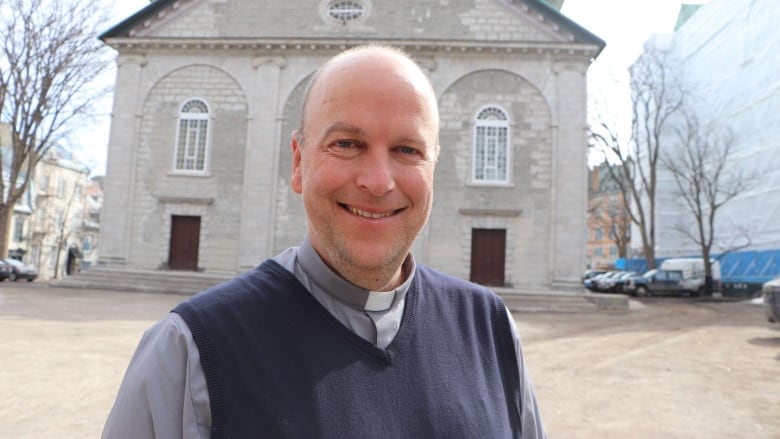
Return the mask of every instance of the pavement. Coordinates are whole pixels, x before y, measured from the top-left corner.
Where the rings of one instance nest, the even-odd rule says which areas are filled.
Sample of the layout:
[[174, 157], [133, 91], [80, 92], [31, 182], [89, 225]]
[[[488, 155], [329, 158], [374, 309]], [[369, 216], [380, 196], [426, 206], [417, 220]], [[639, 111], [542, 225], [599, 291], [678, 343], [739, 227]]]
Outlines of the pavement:
[[[581, 312], [515, 311], [529, 371], [533, 379], [550, 438], [623, 438], [642, 439], [671, 438], [780, 438], [780, 382], [777, 378], [780, 362], [780, 331], [770, 329], [759, 306], [748, 302], [700, 301], [689, 298], [648, 298], [628, 301], [628, 310], [616, 311], [597, 307]], [[43, 283], [0, 283], [0, 396], [0, 438], [98, 438], [128, 363], [145, 329], [163, 316], [187, 295], [50, 287]]]

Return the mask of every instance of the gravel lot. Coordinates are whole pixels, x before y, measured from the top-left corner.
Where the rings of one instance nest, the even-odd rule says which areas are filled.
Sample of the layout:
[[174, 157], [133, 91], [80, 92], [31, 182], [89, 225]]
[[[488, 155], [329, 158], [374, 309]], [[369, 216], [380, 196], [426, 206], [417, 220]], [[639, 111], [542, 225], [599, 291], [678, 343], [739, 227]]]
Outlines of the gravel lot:
[[[677, 298], [649, 299], [634, 303], [630, 312], [546, 313], [516, 313], [546, 426], [551, 438], [780, 438], [780, 332], [767, 326], [760, 307], [746, 303], [704, 301]], [[0, 438], [98, 438], [125, 368], [144, 329], [163, 315], [184, 296], [50, 288], [41, 283], [14, 284], [0, 283], [0, 395]]]

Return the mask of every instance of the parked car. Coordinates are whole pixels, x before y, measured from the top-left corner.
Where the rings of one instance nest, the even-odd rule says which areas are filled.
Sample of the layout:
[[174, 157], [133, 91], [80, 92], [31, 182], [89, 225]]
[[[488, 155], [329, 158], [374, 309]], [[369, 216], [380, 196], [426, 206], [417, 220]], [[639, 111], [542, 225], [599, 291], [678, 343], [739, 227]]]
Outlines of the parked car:
[[762, 284], [762, 288], [763, 308], [768, 321], [772, 323], [780, 324], [780, 277], [778, 277]]
[[618, 275], [611, 278], [606, 282], [607, 287], [606, 292], [619, 294], [624, 292], [624, 288], [630, 281], [633, 278], [640, 276], [639, 273], [628, 271], [630, 272], [623, 272]]
[[595, 278], [591, 289], [598, 292], [604, 292], [608, 291], [611, 287], [612, 280], [623, 273], [622, 271], [611, 271], [603, 275]]
[[10, 265], [1, 260], [0, 261], [0, 282], [10, 278], [12, 273], [12, 269]]
[[2, 261], [9, 265], [12, 271], [9, 276], [9, 281], [16, 281], [19, 279], [24, 279], [31, 282], [37, 278], [38, 274], [37, 270], [34, 267], [26, 265], [20, 261], [13, 259], [5, 259]]
[[583, 275], [582, 279], [584, 287], [590, 290], [593, 284], [593, 279], [606, 273], [606, 271], [600, 270], [587, 270]]
[[[704, 258], [696, 258], [689, 257], [685, 258], [673, 258], [667, 259], [661, 262], [660, 269], [669, 271], [674, 270], [678, 270], [682, 272], [683, 278], [683, 289], [693, 294], [700, 295], [704, 294], [705, 273], [704, 262]], [[713, 292], [718, 294], [721, 290], [721, 271], [719, 261], [711, 258], [711, 270], [713, 281]]]
[[686, 290], [682, 283], [684, 278], [682, 272], [678, 270], [668, 270], [652, 269], [640, 276], [630, 278], [624, 288], [624, 292], [632, 295], [641, 296], [664, 294], [680, 294], [689, 293], [690, 291]]

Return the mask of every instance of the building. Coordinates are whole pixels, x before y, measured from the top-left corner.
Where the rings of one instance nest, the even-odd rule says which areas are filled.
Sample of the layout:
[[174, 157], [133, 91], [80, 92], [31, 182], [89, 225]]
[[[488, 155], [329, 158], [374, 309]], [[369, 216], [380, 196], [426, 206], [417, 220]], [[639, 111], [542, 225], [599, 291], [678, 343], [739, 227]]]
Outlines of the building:
[[587, 248], [588, 268], [601, 270], [614, 269], [617, 258], [626, 258], [630, 239], [630, 222], [623, 194], [617, 181], [610, 173], [607, 165], [603, 163], [589, 171], [588, 237]]
[[[758, 291], [762, 283], [780, 274], [780, 227], [775, 220], [780, 202], [780, 172], [774, 164], [780, 157], [774, 113], [780, 106], [780, 93], [775, 80], [778, 62], [772, 55], [780, 46], [780, 40], [771, 27], [780, 14], [780, 8], [771, 1], [758, 0], [739, 5], [719, 0], [712, 0], [707, 4], [696, 7], [682, 8], [675, 34], [657, 36], [647, 42], [647, 47], [664, 50], [670, 61], [680, 68], [691, 97], [689, 104], [704, 126], [710, 123], [730, 132], [718, 138], [732, 138], [732, 150], [725, 169], [727, 178], [735, 175], [748, 186], [717, 211], [712, 255], [719, 258], [725, 295], [748, 296]], [[677, 256], [699, 256], [702, 250], [684, 233], [693, 229], [694, 216], [683, 205], [673, 178], [665, 169], [659, 169], [656, 208], [656, 254], [659, 259]], [[682, 146], [670, 128], [663, 133], [663, 138], [672, 153]], [[671, 125], [681, 122], [679, 117]]]
[[85, 201], [81, 248], [82, 252], [81, 269], [87, 269], [96, 264], [98, 260], [99, 248], [100, 221], [100, 213], [102, 208], [103, 198], [103, 176], [96, 176], [89, 179], [85, 189]]
[[[34, 201], [29, 190], [27, 190], [14, 206], [13, 211], [9, 218], [9, 226], [7, 232], [8, 254], [0, 256], [1, 258], [9, 257], [22, 260], [27, 252], [27, 233], [29, 229], [30, 219], [34, 206]], [[10, 187], [9, 175], [10, 173], [10, 158], [12, 153], [11, 132], [10, 124], [0, 123], [0, 153], [2, 155], [4, 187]]]
[[36, 166], [34, 180], [31, 186], [34, 200], [27, 236], [22, 235], [29, 253], [23, 260], [37, 268], [41, 279], [62, 278], [79, 270], [83, 256], [82, 245], [87, 232], [84, 227], [85, 221], [86, 188], [89, 182], [89, 169], [79, 162], [65, 149], [55, 147], [50, 149]]
[[380, 2], [372, 0], [293, 0], [269, 6], [252, 0], [157, 0], [100, 36], [119, 54], [102, 217], [100, 266], [121, 268], [194, 270], [230, 274], [256, 266], [260, 261], [300, 242], [306, 231], [302, 202], [288, 187], [291, 164], [290, 134], [297, 126], [302, 97], [310, 75], [327, 59], [347, 47], [376, 41], [405, 48], [429, 74], [440, 103], [442, 152], [435, 175], [435, 198], [431, 219], [413, 248], [418, 260], [456, 276], [491, 285], [541, 289], [577, 284], [584, 265], [587, 198], [585, 72], [605, 43], [540, 0], [469, 0]]
[[[724, 281], [760, 283], [780, 273], [780, 179], [780, 127], [777, 123], [777, 115], [780, 110], [780, 84], [777, 73], [780, 69], [780, 36], [774, 25], [780, 18], [780, 6], [775, 0], [754, 0], [747, 2], [734, 2], [726, 0], [712, 0], [697, 8], [683, 8], [675, 35], [656, 37], [650, 44], [665, 47], [671, 57], [681, 68], [695, 95], [691, 102], [696, 113], [706, 122], [714, 122], [731, 130], [734, 141], [733, 153], [727, 167], [730, 174], [757, 175], [748, 188], [717, 211], [714, 255], [732, 248], [748, 245], [746, 251], [729, 255], [721, 262]], [[677, 230], [681, 218], [691, 218], [676, 193], [675, 182], [668, 175], [659, 177], [656, 217], [657, 242], [656, 253], [659, 258], [700, 254], [700, 249]], [[673, 135], [667, 132], [667, 140]]]

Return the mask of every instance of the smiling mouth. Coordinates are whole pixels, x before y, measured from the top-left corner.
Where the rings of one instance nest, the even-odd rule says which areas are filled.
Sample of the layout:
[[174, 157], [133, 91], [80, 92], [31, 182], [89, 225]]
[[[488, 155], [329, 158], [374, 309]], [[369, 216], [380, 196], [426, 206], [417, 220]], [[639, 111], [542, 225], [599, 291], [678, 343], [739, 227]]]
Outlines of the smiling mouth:
[[353, 214], [364, 218], [377, 219], [385, 218], [396, 214], [404, 209], [399, 209], [387, 212], [371, 212], [367, 211], [344, 204], [340, 204], [340, 206], [349, 212]]

